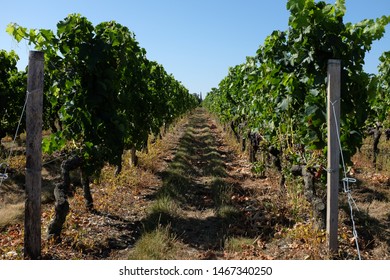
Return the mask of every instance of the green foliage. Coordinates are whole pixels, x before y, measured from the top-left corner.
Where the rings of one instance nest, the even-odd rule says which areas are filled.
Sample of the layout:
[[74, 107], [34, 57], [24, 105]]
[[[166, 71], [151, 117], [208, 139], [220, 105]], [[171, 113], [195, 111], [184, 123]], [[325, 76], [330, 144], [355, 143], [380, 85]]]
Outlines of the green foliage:
[[371, 85], [373, 94], [370, 97], [371, 112], [370, 117], [368, 124], [371, 125], [376, 122], [383, 124], [387, 129], [390, 125], [390, 120], [389, 116], [390, 108], [390, 52], [384, 52], [379, 59], [380, 63], [378, 67], [378, 75], [371, 77]]
[[[368, 74], [363, 71], [365, 53], [370, 50], [373, 41], [381, 38], [390, 20], [390, 16], [384, 16], [375, 20], [364, 20], [356, 24], [344, 23], [343, 18], [346, 12], [345, 1], [339, 0], [333, 5], [321, 1], [317, 3], [313, 0], [289, 0], [286, 7], [290, 12], [288, 32], [274, 31], [259, 48], [255, 57], [247, 58], [246, 63], [230, 68], [228, 75], [208, 94], [204, 103], [209, 110], [216, 113], [223, 122], [238, 121], [247, 123], [248, 129], [260, 132], [270, 144], [283, 150], [287, 157], [294, 160], [294, 164], [309, 164], [307, 159], [317, 157], [316, 162], [311, 160], [310, 164], [323, 164], [326, 154], [326, 94], [327, 64], [329, 59], [342, 59], [341, 139], [346, 161], [350, 159], [362, 142], [364, 124], [370, 112], [369, 98], [375, 91]], [[303, 152], [295, 147], [306, 147]]]
[[145, 50], [140, 47], [133, 34], [128, 28], [113, 21], [101, 23], [95, 26], [84, 17], [78, 14], [72, 14], [57, 24], [57, 31], [27, 29], [14, 24], [8, 26], [7, 31], [18, 41], [25, 39], [36, 48], [45, 52], [45, 93], [44, 102], [45, 126], [52, 129], [53, 134], [45, 140], [43, 147], [48, 153], [62, 148], [67, 141], [72, 141], [77, 151], [84, 159], [84, 168], [87, 173], [100, 172], [104, 162], [120, 164], [122, 154], [125, 148], [140, 147], [147, 142], [148, 135], [152, 132], [156, 133], [162, 125], [168, 123], [196, 105], [196, 101], [181, 84], [165, 72], [162, 66], [147, 60]]
[[[0, 49], [0, 113], [1, 111], [0, 120], [0, 139], [7, 135], [14, 135], [24, 103], [26, 94], [26, 85], [27, 81], [25, 72], [19, 72], [17, 69], [16, 64], [19, 58], [14, 51], [8, 52]], [[21, 125], [24, 126], [24, 121]]]

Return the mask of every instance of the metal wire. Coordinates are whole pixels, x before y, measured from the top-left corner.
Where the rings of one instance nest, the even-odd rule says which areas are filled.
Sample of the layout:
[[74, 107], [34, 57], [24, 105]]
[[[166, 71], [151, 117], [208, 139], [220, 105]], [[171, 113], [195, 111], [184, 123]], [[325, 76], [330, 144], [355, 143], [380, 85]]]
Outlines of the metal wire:
[[344, 192], [345, 193], [347, 194], [348, 202], [350, 209], [350, 215], [352, 223], [352, 231], [355, 243], [357, 250], [359, 260], [361, 260], [361, 256], [358, 241], [358, 234], [356, 229], [356, 225], [354, 220], [353, 209], [353, 204], [358, 211], [359, 211], [355, 201], [352, 196], [350, 186], [349, 188], [349, 183], [355, 183], [356, 179], [348, 177], [347, 175], [347, 171], [343, 153], [341, 141], [340, 134], [337, 128], [338, 126], [334, 104], [338, 101], [337, 100], [334, 102], [329, 101], [332, 106], [334, 117], [336, 124], [336, 132], [338, 140], [343, 169], [343, 172], [344, 178], [342, 179]]
[[4, 180], [8, 179], [8, 176], [7, 171], [9, 167], [10, 160], [13, 153], [13, 148], [16, 142], [16, 139], [19, 133], [19, 131], [24, 113], [26, 109], [27, 101], [28, 103], [28, 98], [31, 93], [27, 91], [26, 94], [25, 102], [20, 116], [16, 131], [10, 149], [7, 159], [5, 163], [1, 163], [1, 166], [5, 165], [4, 172], [2, 173], [0, 173], [0, 187], [1, 187]]

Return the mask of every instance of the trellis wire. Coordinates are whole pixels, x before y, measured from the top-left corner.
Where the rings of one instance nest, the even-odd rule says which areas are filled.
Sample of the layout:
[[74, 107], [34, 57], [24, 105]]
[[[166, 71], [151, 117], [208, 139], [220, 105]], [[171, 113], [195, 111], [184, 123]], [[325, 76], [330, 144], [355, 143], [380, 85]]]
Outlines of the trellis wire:
[[[340, 134], [338, 130], [336, 129], [336, 131], [339, 146], [342, 163], [343, 169], [343, 174], [344, 176], [342, 180], [344, 193], [346, 193], [347, 194], [348, 202], [350, 209], [350, 214], [352, 225], [352, 231], [354, 238], [357, 250], [359, 260], [361, 260], [361, 256], [358, 241], [358, 236], [354, 219], [353, 210], [353, 205], [355, 206], [357, 210], [359, 210], [357, 206], [355, 201], [352, 196], [350, 186], [349, 188], [349, 183], [355, 183], [356, 179], [348, 177], [347, 175], [347, 171], [343, 153], [341, 142]], [[334, 116], [336, 124], [335, 128], [337, 128], [338, 127], [335, 109], [334, 105], [337, 101], [333, 102], [329, 101], [332, 107], [332, 109]]]
[[24, 113], [25, 112], [28, 100], [28, 96], [32, 93], [27, 91], [26, 94], [25, 102], [20, 116], [15, 134], [12, 142], [8, 156], [5, 163], [1, 163], [0, 168], [1, 166], [5, 166], [4, 168], [4, 172], [2, 173], [0, 173], [0, 188], [2, 185], [3, 181], [7, 179], [8, 177], [7, 171], [9, 167], [10, 160], [12, 156], [13, 152], [13, 148], [16, 142], [17, 135], [18, 135], [22, 120]]

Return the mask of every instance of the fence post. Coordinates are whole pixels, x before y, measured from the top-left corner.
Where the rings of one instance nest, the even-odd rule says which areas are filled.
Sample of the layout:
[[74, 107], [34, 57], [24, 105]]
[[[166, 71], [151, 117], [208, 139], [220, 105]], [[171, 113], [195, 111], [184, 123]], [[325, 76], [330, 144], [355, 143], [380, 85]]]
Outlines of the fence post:
[[42, 121], [44, 66], [44, 56], [43, 52], [33, 51], [29, 51], [29, 58], [27, 88], [26, 123], [26, 189], [25, 214], [24, 253], [24, 258], [29, 259], [38, 259], [41, 255], [41, 180], [42, 158], [42, 149], [41, 145], [42, 139]]
[[331, 251], [336, 252], [338, 248], [338, 203], [339, 181], [339, 170], [340, 150], [339, 146], [340, 114], [340, 92], [341, 60], [332, 59], [328, 61], [328, 82], [327, 93], [328, 97], [327, 120], [328, 145], [327, 156], [328, 160], [327, 187], [327, 235], [328, 247]]

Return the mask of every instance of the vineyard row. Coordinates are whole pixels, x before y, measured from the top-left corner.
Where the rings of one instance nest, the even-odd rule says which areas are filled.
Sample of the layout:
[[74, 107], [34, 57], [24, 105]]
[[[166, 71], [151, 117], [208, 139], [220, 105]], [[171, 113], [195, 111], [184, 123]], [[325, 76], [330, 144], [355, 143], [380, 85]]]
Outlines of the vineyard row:
[[[270, 159], [281, 175], [280, 185], [283, 190], [287, 176], [303, 176], [305, 184], [304, 191], [312, 205], [315, 215], [319, 221], [320, 227], [324, 227], [325, 201], [325, 189], [327, 158], [327, 105], [328, 60], [341, 60], [341, 97], [338, 101], [341, 107], [340, 132], [340, 140], [346, 164], [351, 164], [351, 158], [361, 146], [368, 129], [378, 140], [374, 142], [373, 154], [377, 153], [377, 146], [382, 128], [390, 126], [390, 52], [386, 52], [381, 56], [378, 75], [367, 74], [363, 69], [365, 55], [371, 48], [372, 43], [382, 37], [390, 20], [390, 16], [384, 16], [374, 20], [368, 19], [354, 24], [343, 22], [346, 11], [345, 0], [338, 0], [334, 5], [312, 0], [289, 0], [286, 7], [290, 12], [288, 31], [275, 31], [267, 37], [254, 56], [246, 58], [246, 62], [230, 68], [228, 74], [219, 84], [218, 88], [213, 88], [205, 98], [204, 105], [219, 118], [221, 122], [230, 128], [245, 149], [249, 141], [250, 158], [258, 172], [262, 172], [270, 164], [263, 159]], [[260, 150], [263, 158], [255, 158]]]
[[[125, 150], [132, 150], [134, 155], [135, 150], [145, 147], [150, 134], [157, 136], [163, 129], [168, 127], [174, 120], [199, 104], [198, 96], [192, 94], [158, 63], [147, 59], [145, 49], [140, 47], [133, 34], [128, 28], [113, 21], [101, 23], [95, 26], [86, 18], [77, 14], [72, 14], [57, 24], [57, 31], [42, 29], [28, 29], [13, 23], [7, 27], [7, 32], [19, 42], [25, 40], [44, 53], [43, 127], [52, 133], [43, 140], [43, 150], [48, 153], [59, 152], [67, 155], [61, 166], [63, 181], [57, 184], [54, 192], [56, 200], [56, 214], [48, 230], [48, 235], [55, 238], [60, 236], [63, 224], [69, 211], [69, 204], [67, 200], [70, 191], [69, 172], [77, 168], [81, 170], [85, 198], [88, 209], [93, 210], [93, 201], [89, 186], [90, 178], [99, 174], [106, 163], [116, 165], [119, 173], [121, 168], [122, 156]], [[13, 134], [25, 100], [27, 71], [18, 71], [16, 65], [18, 58], [15, 52], [0, 51], [0, 109], [1, 113], [0, 138]]]

